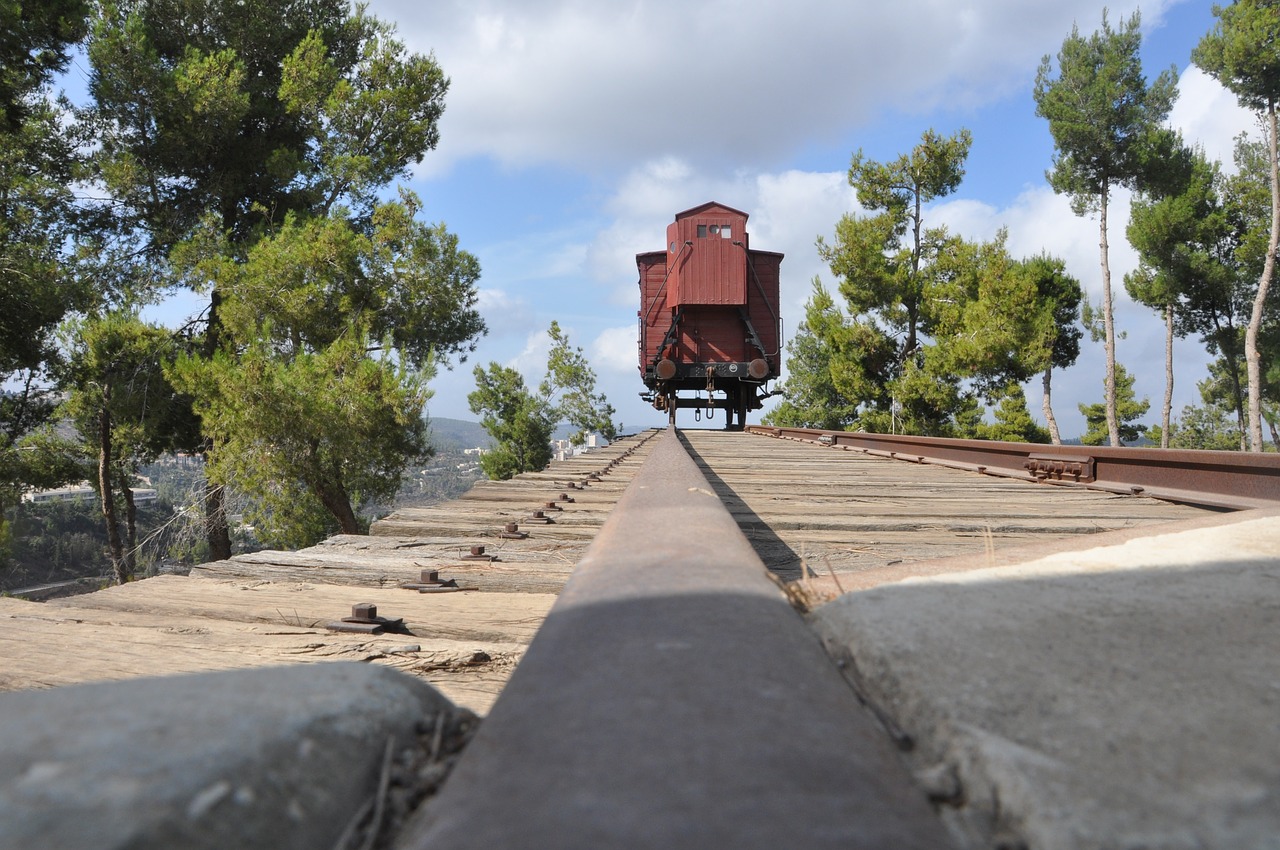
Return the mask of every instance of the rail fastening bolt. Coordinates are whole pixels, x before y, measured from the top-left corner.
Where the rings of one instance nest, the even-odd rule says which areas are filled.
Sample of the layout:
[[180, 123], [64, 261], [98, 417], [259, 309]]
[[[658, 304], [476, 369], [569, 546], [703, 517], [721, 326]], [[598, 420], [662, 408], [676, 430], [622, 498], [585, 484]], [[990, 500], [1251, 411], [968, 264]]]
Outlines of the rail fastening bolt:
[[377, 614], [377, 607], [372, 603], [358, 603], [352, 606], [352, 617], [356, 619], [372, 620], [376, 618]]

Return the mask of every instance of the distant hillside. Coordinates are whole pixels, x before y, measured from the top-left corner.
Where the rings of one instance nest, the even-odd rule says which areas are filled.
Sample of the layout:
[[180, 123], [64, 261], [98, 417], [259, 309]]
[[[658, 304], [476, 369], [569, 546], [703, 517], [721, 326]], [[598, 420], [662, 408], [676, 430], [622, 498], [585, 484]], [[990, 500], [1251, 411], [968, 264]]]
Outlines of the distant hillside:
[[429, 423], [431, 444], [439, 451], [459, 451], [467, 448], [482, 447], [487, 448], [493, 446], [493, 440], [478, 422], [438, 417], [429, 417]]
[[[432, 445], [439, 451], [459, 451], [463, 449], [477, 447], [490, 448], [496, 443], [478, 422], [440, 417], [429, 417], [429, 423]], [[559, 425], [552, 434], [552, 440], [566, 440], [575, 429], [567, 425]]]

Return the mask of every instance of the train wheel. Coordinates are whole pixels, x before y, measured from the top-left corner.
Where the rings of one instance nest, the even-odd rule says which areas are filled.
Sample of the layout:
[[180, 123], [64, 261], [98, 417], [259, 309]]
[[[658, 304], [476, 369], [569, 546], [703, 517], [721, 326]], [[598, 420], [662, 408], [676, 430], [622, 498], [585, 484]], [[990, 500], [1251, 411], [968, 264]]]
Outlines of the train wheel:
[[675, 402], [676, 400], [674, 395], [667, 397], [668, 426], [673, 429], [676, 425], [676, 412], [677, 408]]

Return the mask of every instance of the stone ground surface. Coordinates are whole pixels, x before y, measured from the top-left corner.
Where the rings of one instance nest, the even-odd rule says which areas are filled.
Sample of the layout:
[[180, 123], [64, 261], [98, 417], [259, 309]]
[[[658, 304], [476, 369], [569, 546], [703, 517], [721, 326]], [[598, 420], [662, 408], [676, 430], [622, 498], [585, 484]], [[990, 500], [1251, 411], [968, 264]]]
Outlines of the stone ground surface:
[[420, 733], [454, 712], [454, 707], [434, 690], [414, 678], [374, 666], [348, 663], [142, 679], [68, 687], [55, 692], [34, 691], [0, 694], [0, 849], [21, 850], [38, 847], [68, 850], [261, 847], [266, 848], [331, 848], [378, 790], [385, 754], [412, 746]]
[[1168, 530], [1109, 546], [1055, 554], [1025, 563], [910, 580], [847, 595], [813, 612], [810, 620], [861, 691], [916, 745], [907, 758], [936, 796], [950, 800], [941, 811], [969, 847], [1090, 848], [1223, 848], [1263, 850], [1280, 844], [1280, 512], [1224, 517], [1224, 524], [1183, 531]]

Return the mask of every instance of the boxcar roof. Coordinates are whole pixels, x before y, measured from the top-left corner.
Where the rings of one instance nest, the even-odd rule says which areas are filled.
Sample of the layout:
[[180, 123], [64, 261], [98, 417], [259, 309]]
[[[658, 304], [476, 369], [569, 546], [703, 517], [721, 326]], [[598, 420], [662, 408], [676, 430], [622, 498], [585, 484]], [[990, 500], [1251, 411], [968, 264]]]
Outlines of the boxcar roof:
[[741, 215], [745, 219], [749, 218], [748, 214], [718, 202], [710, 201], [678, 213], [674, 216], [676, 221], [686, 217], [703, 212], [711, 208], [718, 208], [737, 215]]

